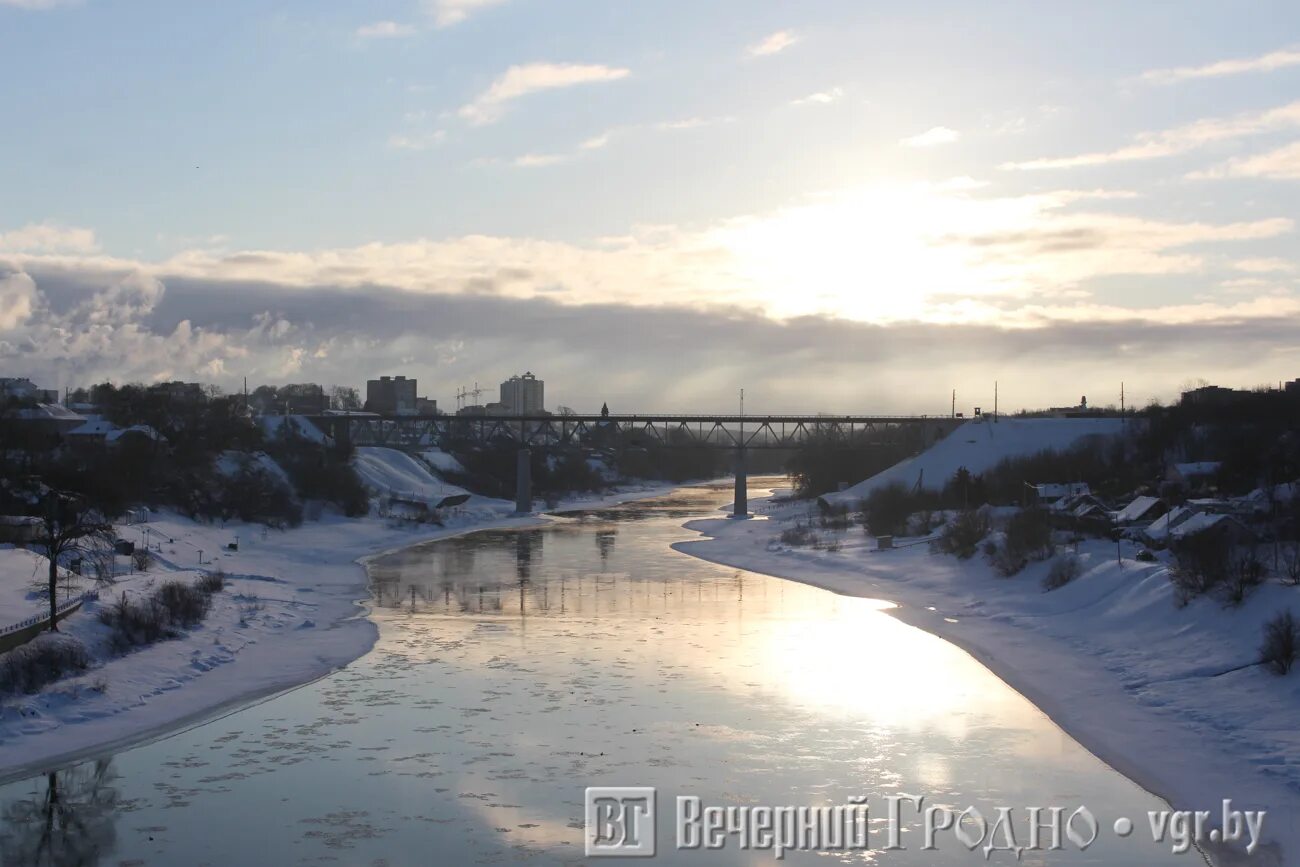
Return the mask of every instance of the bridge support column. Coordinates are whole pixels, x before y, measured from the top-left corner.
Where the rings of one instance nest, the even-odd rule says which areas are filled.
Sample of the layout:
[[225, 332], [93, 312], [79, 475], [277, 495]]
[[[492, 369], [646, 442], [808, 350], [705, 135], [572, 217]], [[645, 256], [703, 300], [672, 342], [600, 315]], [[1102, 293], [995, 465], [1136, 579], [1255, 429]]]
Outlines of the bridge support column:
[[529, 514], [532, 510], [531, 475], [531, 451], [524, 447], [517, 452], [517, 469], [516, 510], [517, 514]]
[[747, 474], [744, 448], [738, 448], [736, 452], [735, 471], [735, 491], [733, 507], [733, 518], [745, 518], [749, 517], [747, 505]]

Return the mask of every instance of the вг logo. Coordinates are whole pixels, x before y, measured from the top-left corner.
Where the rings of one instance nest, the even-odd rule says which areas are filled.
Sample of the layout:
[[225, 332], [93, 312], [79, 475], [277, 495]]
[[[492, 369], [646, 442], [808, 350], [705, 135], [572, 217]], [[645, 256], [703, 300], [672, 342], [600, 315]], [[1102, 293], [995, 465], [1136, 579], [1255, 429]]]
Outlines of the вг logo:
[[585, 854], [589, 857], [648, 857], [655, 855], [655, 816], [656, 790], [652, 787], [588, 787], [585, 791]]

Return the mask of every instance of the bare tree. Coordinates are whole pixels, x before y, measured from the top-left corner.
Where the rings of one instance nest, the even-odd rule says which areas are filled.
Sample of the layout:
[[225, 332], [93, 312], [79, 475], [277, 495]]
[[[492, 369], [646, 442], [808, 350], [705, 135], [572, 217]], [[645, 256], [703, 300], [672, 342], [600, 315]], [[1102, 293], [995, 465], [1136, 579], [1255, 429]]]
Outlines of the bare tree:
[[58, 562], [63, 555], [80, 550], [91, 540], [111, 539], [112, 525], [107, 522], [80, 497], [51, 490], [47, 495], [39, 535], [34, 544], [38, 551], [45, 555], [49, 562], [48, 583], [50, 622], [50, 631], [58, 631], [56, 616], [57, 610]]

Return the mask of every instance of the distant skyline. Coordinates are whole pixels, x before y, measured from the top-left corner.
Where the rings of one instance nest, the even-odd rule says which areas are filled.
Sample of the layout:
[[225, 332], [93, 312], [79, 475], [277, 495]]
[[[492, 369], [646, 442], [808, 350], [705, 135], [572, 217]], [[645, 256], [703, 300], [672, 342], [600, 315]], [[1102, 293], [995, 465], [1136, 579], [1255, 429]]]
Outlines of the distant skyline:
[[531, 369], [547, 381], [548, 401], [588, 409], [724, 409], [744, 386], [751, 411], [946, 412], [952, 387], [971, 405], [989, 405], [998, 379], [1003, 407], [1117, 403], [1121, 379], [1133, 404], [1172, 397], [1193, 378], [1241, 388], [1300, 377], [1295, 337], [1300, 321], [1300, 9], [1293, 2], [1140, 4], [763, 2], [629, 4], [595, 0], [431, 0], [193, 4], [91, 0], [0, 0], [2, 108], [12, 125], [0, 148], [0, 375], [28, 375], [52, 387], [179, 378], [221, 383], [310, 381], [356, 385], [381, 374], [408, 374], [445, 408], [459, 387]]

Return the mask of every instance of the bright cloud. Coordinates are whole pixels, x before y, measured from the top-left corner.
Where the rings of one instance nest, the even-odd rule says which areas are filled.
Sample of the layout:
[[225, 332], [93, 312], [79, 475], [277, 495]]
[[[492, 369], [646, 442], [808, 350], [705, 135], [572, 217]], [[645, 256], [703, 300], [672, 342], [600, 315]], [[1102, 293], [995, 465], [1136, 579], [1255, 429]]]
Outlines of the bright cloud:
[[1188, 66], [1151, 70], [1142, 74], [1142, 80], [1156, 84], [1171, 84], [1189, 80], [1220, 77], [1255, 72], [1267, 72], [1300, 65], [1300, 50], [1289, 49], [1274, 51], [1252, 58], [1230, 59], [1199, 66]]
[[770, 34], [747, 49], [749, 55], [753, 57], [769, 56], [777, 54], [794, 45], [799, 39], [797, 35], [788, 30], [781, 30]]
[[[1027, 305], [1059, 309], [1070, 291], [1085, 297], [1091, 280], [1124, 276], [1208, 274], [1208, 245], [1236, 245], [1282, 237], [1295, 228], [1285, 217], [1226, 223], [1168, 221], [1108, 212], [1104, 203], [1133, 197], [1128, 191], [1072, 190], [1008, 197], [977, 195], [977, 181], [954, 184], [877, 184], [820, 196], [809, 203], [722, 221], [703, 229], [649, 228], [586, 245], [522, 238], [470, 236], [304, 252], [191, 250], [157, 263], [128, 262], [90, 255], [31, 253], [14, 258], [19, 269], [31, 263], [93, 262], [108, 272], [139, 273], [150, 279], [245, 281], [306, 288], [323, 285], [352, 287], [387, 286], [413, 293], [452, 296], [468, 292], [573, 305], [685, 306], [699, 309], [737, 305], [777, 318], [817, 315], [872, 322], [980, 320], [1029, 324]], [[529, 154], [512, 161], [519, 166], [544, 166], [563, 158], [547, 154]], [[1130, 316], [1149, 315], [1133, 306]]]
[[566, 157], [561, 154], [524, 154], [512, 160], [512, 166], [524, 168], [543, 167], [557, 164], [565, 161]]
[[417, 33], [416, 28], [408, 24], [403, 24], [389, 20], [375, 22], [359, 27], [356, 32], [357, 36], [364, 39], [374, 39], [401, 38], [413, 36]]
[[1054, 158], [1043, 158], [1020, 162], [1003, 163], [1000, 168], [1018, 170], [1062, 169], [1167, 157], [1189, 152], [1211, 143], [1247, 137], [1300, 126], [1300, 101], [1261, 112], [1244, 113], [1232, 117], [1203, 119], [1171, 130], [1139, 133], [1131, 144], [1114, 150]]
[[423, 0], [423, 6], [427, 13], [432, 16], [437, 27], [442, 28], [451, 27], [464, 21], [472, 15], [482, 10], [504, 4], [509, 0]]
[[95, 234], [91, 229], [64, 226], [53, 222], [45, 222], [37, 224], [30, 224], [8, 232], [0, 232], [0, 253], [7, 252], [25, 253], [40, 252], [67, 252], [88, 253], [99, 249]]
[[899, 144], [906, 147], [919, 148], [924, 148], [953, 143], [960, 139], [960, 132], [944, 126], [935, 126], [922, 133], [913, 136], [900, 139]]
[[791, 104], [796, 106], [813, 105], [828, 105], [839, 101], [844, 95], [844, 90], [840, 87], [835, 87], [825, 91], [817, 92], [801, 98], [792, 101]]
[[501, 119], [511, 101], [542, 91], [566, 88], [587, 84], [616, 81], [627, 77], [630, 73], [629, 69], [595, 64], [533, 63], [509, 67], [483, 94], [459, 110], [460, 116], [475, 125], [489, 124]]
[[1274, 150], [1258, 155], [1234, 159], [1215, 167], [1191, 173], [1187, 176], [1192, 179], [1257, 178], [1284, 180], [1300, 180], [1300, 140]]

